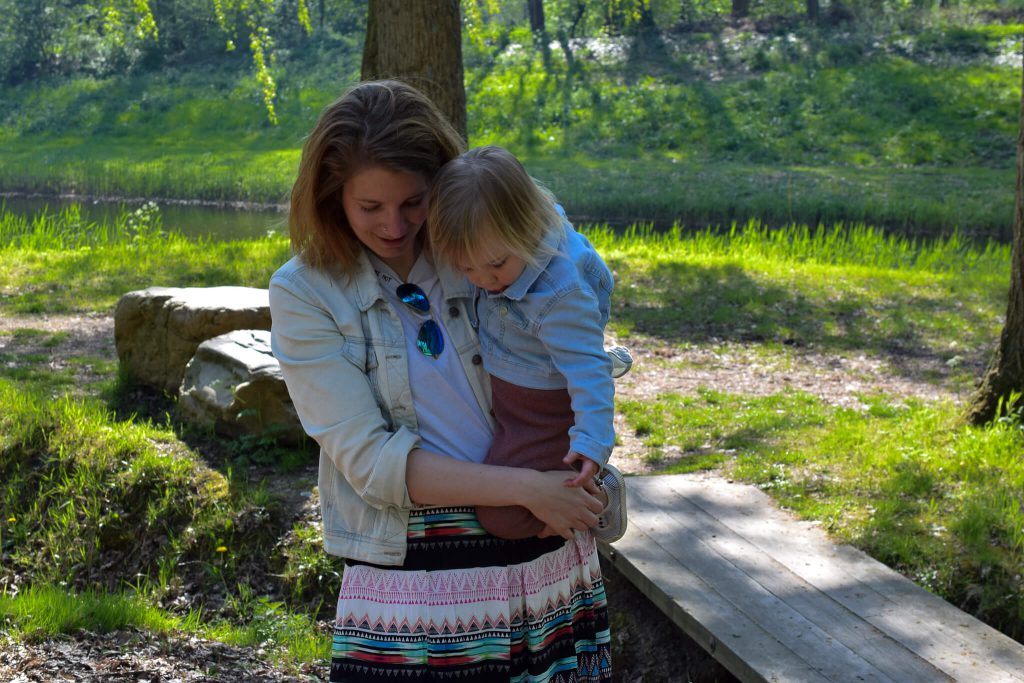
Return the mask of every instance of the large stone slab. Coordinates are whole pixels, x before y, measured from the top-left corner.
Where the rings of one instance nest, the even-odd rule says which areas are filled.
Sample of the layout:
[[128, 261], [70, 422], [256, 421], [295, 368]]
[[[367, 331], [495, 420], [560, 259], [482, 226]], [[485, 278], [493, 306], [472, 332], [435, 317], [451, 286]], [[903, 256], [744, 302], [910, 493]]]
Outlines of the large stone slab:
[[283, 443], [300, 443], [304, 434], [286, 388], [279, 365], [271, 353], [269, 332], [261, 330], [237, 330], [205, 341], [199, 345], [194, 356], [187, 364], [178, 399], [178, 409], [182, 418], [194, 424], [211, 428], [223, 435], [236, 437], [244, 435], [271, 436]]
[[115, 345], [121, 365], [132, 381], [177, 394], [187, 364], [203, 341], [234, 330], [247, 329], [269, 330], [271, 322], [267, 289], [231, 286], [202, 288], [180, 288], [152, 287], [127, 293], [121, 297], [115, 310]]

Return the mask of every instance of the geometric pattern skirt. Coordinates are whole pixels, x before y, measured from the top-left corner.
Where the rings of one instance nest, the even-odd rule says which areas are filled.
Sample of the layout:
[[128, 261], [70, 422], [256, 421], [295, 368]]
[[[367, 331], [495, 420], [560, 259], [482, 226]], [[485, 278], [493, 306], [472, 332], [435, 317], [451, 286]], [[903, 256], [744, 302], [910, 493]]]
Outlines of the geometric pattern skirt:
[[595, 542], [590, 532], [578, 532], [570, 542], [559, 537], [506, 540], [489, 535], [478, 523], [473, 507], [418, 508], [411, 513], [405, 564], [397, 568], [347, 561], [340, 590], [332, 649], [331, 681], [358, 683], [409, 681], [455, 681], [557, 683], [608, 681], [612, 680], [607, 605]]

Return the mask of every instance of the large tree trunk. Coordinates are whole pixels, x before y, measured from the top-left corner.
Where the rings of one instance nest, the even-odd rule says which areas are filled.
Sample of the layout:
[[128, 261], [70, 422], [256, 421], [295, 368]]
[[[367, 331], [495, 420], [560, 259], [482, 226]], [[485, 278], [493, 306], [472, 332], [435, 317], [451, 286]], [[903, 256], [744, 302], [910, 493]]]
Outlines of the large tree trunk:
[[654, 59], [655, 60], [667, 58], [667, 49], [662, 38], [662, 35], [656, 24], [653, 12], [648, 3], [643, 3], [640, 8], [640, 16], [635, 26], [629, 57], [631, 62], [641, 62]]
[[990, 421], [1001, 412], [1005, 412], [1005, 400], [1013, 391], [1024, 392], [1024, 265], [1022, 261], [1024, 257], [1024, 185], [1024, 85], [1022, 85], [1021, 109], [1017, 142], [1017, 171], [1015, 213], [1011, 257], [1011, 274], [1008, 306], [1004, 326], [994, 355], [988, 369], [968, 406], [967, 419], [971, 424], [982, 424]]
[[417, 87], [430, 97], [465, 139], [467, 135], [466, 118], [466, 104], [461, 46], [461, 24], [458, 0], [370, 0], [368, 5], [367, 26], [361, 73], [363, 79], [395, 78]]

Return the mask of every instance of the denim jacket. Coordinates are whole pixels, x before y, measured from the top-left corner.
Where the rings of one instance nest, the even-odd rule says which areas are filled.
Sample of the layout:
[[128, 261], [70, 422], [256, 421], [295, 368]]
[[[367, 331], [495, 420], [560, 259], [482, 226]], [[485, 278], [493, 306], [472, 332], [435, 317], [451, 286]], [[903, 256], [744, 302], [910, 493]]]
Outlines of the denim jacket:
[[[414, 507], [406, 486], [406, 463], [409, 452], [419, 445], [416, 416], [411, 398], [405, 342], [401, 322], [384, 295], [367, 255], [362, 253], [355, 273], [335, 277], [312, 268], [295, 256], [272, 276], [269, 288], [272, 348], [304, 429], [321, 447], [318, 481], [325, 549], [330, 554], [375, 564], [396, 565], [404, 561], [409, 510]], [[438, 310], [483, 413], [490, 418], [490, 382], [481, 362], [473, 306], [474, 289], [462, 276], [440, 266], [438, 272], [446, 300]]]
[[551, 253], [542, 257], [536, 265], [528, 265], [518, 279], [498, 295], [481, 290], [479, 296], [480, 336], [485, 368], [496, 377], [516, 385], [536, 389], [568, 389], [575, 420], [569, 433], [571, 449], [603, 465], [607, 463], [614, 443], [614, 392], [610, 360], [604, 349], [604, 328], [608, 320], [613, 281], [611, 272], [586, 237], [575, 231], [558, 206], [563, 218], [562, 228], [551, 231], [543, 243]]

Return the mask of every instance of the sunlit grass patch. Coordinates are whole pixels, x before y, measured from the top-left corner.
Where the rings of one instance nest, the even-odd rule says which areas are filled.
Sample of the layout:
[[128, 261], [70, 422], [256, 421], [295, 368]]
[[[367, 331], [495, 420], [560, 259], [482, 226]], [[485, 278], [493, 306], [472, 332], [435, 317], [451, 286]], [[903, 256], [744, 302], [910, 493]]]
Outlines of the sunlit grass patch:
[[134, 211], [123, 212], [113, 224], [81, 224], [78, 211], [42, 212], [30, 220], [0, 212], [0, 234], [6, 237], [6, 249], [0, 240], [0, 307], [19, 313], [109, 312], [120, 296], [129, 291], [154, 286], [176, 287], [230, 285], [266, 287], [272, 272], [289, 257], [288, 239], [280, 235], [270, 235], [259, 239], [228, 242], [205, 239], [191, 240], [176, 232], [163, 230], [158, 210], [151, 204]]
[[630, 428], [649, 450], [645, 457], [659, 472], [674, 473], [703, 469], [723, 463], [746, 451], [768, 449], [787, 440], [789, 435], [796, 430], [823, 424], [826, 409], [814, 398], [798, 392], [792, 392], [761, 397], [737, 396], [702, 387], [695, 396], [683, 396], [671, 393], [644, 400], [620, 400], [616, 406], [624, 416]]
[[611, 326], [618, 335], [638, 334], [660, 338], [674, 345], [736, 341], [825, 349], [843, 353], [859, 349], [875, 353], [927, 351], [946, 360], [989, 346], [999, 328], [1005, 304], [1009, 254], [1007, 245], [977, 245], [956, 235], [935, 240], [917, 240], [889, 235], [865, 226], [817, 228], [794, 226], [772, 230], [753, 224], [728, 231], [664, 232], [636, 229], [621, 234], [601, 227], [585, 231], [618, 275]]
[[0, 352], [0, 377], [21, 383], [31, 385], [50, 395], [66, 390], [74, 386], [78, 380], [78, 373], [72, 368], [68, 367], [57, 369], [50, 367], [49, 356], [44, 353], [20, 353]]
[[26, 641], [34, 641], [72, 633], [82, 629], [104, 633], [127, 627], [136, 627], [159, 633], [168, 632], [177, 627], [181, 620], [153, 606], [140, 596], [125, 593], [105, 594], [89, 590], [77, 594], [53, 585], [41, 585], [13, 593], [5, 591], [0, 594], [0, 622], [14, 635]]
[[51, 585], [38, 585], [16, 592], [0, 591], [0, 624], [8, 634], [27, 643], [74, 634], [81, 630], [102, 633], [126, 629], [138, 629], [172, 638], [195, 636], [210, 638], [236, 646], [263, 647], [269, 660], [284, 664], [321, 663], [329, 658], [330, 638], [318, 629], [315, 621], [305, 614], [288, 610], [283, 604], [255, 597], [249, 587], [240, 584], [237, 594], [231, 597], [237, 617], [234, 621], [219, 620], [204, 622], [201, 607], [180, 615], [157, 607], [153, 594], [135, 591], [106, 592], [89, 589], [80, 592]]
[[[32, 343], [44, 347], [53, 347], [57, 346], [68, 339], [69, 335], [67, 331], [52, 332], [33, 328], [15, 328], [9, 332], [10, 338], [16, 343]], [[0, 332], [0, 336], [5, 336], [4, 332]]]

